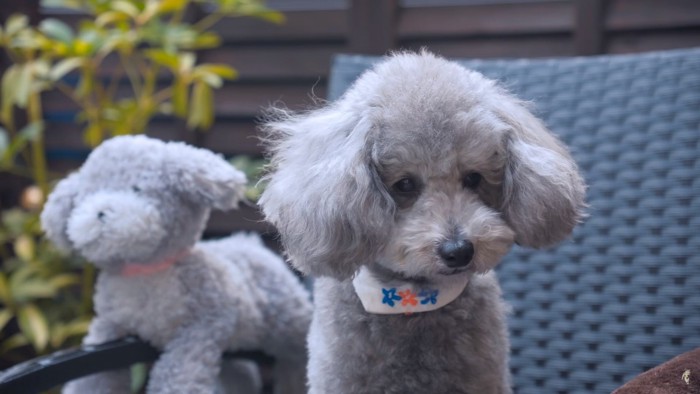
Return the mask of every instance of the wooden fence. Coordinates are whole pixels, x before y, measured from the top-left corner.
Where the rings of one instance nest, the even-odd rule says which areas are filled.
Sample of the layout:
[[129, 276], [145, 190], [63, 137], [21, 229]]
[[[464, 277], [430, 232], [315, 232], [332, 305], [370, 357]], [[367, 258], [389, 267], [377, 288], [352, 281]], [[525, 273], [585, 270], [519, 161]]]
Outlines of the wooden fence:
[[[312, 96], [324, 98], [331, 59], [337, 53], [383, 54], [390, 50], [427, 48], [448, 57], [547, 57], [640, 52], [700, 45], [700, 0], [375, 0], [270, 0], [267, 4], [285, 13], [287, 22], [279, 26], [252, 19], [240, 19], [221, 23], [214, 29], [223, 36], [224, 46], [202, 53], [201, 60], [231, 64], [239, 71], [241, 77], [216, 92], [216, 123], [210, 131], [202, 133], [189, 132], [181, 122], [159, 120], [153, 123], [149, 134], [168, 140], [181, 140], [228, 155], [245, 154], [259, 156], [261, 152], [256, 136], [256, 120], [262, 108], [280, 102], [294, 109], [308, 108], [313, 103]], [[70, 105], [59, 93], [44, 96], [45, 109], [48, 116], [47, 149], [53, 168], [63, 170], [76, 167], [85, 156], [80, 127], [74, 122]], [[271, 232], [254, 207], [245, 207], [234, 213], [214, 213], [208, 229], [209, 234], [217, 235], [241, 229]], [[35, 21], [47, 16], [58, 17], [74, 24], [79, 16], [68, 14], [51, 14], [39, 8], [36, 0], [3, 4], [0, 13], [2, 20], [15, 11], [26, 12]], [[12, 186], [5, 174], [0, 181]]]

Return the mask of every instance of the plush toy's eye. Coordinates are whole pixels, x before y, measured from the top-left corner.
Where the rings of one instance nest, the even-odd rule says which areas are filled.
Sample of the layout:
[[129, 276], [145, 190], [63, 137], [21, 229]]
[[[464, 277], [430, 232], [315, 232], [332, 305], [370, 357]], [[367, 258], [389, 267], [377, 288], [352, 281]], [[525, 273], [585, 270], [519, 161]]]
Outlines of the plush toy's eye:
[[392, 187], [396, 192], [401, 193], [407, 193], [405, 194], [412, 193], [418, 191], [418, 187], [417, 183], [414, 179], [410, 177], [406, 177], [401, 179], [395, 183]]
[[140, 187], [136, 186], [132, 186], [132, 191], [136, 192], [137, 193], [141, 192], [142, 191]]
[[475, 189], [480, 183], [482, 179], [482, 175], [476, 172], [472, 172], [467, 174], [463, 177], [462, 182], [464, 187], [470, 189]]

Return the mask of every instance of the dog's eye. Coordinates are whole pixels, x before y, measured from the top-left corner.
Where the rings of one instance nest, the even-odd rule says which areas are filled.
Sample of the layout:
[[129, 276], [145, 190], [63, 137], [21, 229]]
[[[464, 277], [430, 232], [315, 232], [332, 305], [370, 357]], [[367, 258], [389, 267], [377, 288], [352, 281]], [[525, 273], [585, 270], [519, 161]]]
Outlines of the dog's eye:
[[410, 178], [411, 177], [407, 177], [401, 179], [392, 186], [394, 190], [400, 193], [412, 193], [418, 190], [417, 184], [414, 179]]
[[132, 191], [137, 193], [141, 192], [141, 188], [137, 186], [132, 186]]
[[473, 189], [477, 187], [481, 181], [482, 179], [482, 175], [476, 172], [472, 172], [466, 175], [465, 175], [462, 181], [464, 187], [469, 189]]

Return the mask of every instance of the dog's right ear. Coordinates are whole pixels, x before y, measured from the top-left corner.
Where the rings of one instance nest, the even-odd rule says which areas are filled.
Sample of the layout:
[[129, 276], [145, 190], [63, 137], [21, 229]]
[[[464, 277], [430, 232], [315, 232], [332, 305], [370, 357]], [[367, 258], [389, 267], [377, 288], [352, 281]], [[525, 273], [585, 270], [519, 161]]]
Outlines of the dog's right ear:
[[294, 116], [285, 110], [277, 110], [263, 126], [268, 135], [267, 141], [271, 155], [271, 170], [267, 178], [269, 182], [260, 200], [265, 216], [280, 232], [283, 245], [293, 265], [304, 273], [316, 276], [330, 276], [341, 280], [352, 276], [360, 266], [375, 259], [391, 228], [394, 207], [372, 163], [373, 126], [369, 118], [346, 108], [341, 110], [338, 103], [309, 113]]
[[75, 203], [75, 197], [78, 191], [79, 178], [79, 174], [76, 172], [61, 180], [50, 194], [44, 206], [40, 217], [42, 228], [45, 232], [48, 238], [59, 248], [67, 251], [71, 249], [72, 245], [67, 235], [67, 222]]
[[501, 116], [512, 128], [506, 139], [508, 155], [503, 185], [502, 208], [505, 219], [516, 233], [516, 242], [524, 246], [537, 248], [549, 246], [561, 241], [570, 235], [574, 227], [585, 214], [585, 184], [571, 155], [563, 144], [518, 100], [504, 94], [498, 104]]

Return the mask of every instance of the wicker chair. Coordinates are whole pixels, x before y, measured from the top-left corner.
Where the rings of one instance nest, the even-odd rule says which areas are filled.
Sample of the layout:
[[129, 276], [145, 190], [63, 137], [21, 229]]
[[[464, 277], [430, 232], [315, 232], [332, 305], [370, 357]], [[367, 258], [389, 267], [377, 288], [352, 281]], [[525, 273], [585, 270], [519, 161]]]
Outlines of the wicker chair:
[[[588, 183], [589, 218], [576, 229], [571, 239], [553, 250], [531, 251], [515, 248], [499, 266], [498, 273], [506, 297], [514, 309], [509, 321], [512, 345], [510, 362], [516, 393], [607, 393], [638, 374], [681, 353], [700, 346], [700, 48], [629, 55], [529, 60], [460, 60], [463, 65], [499, 80], [519, 97], [533, 101], [539, 116], [569, 145]], [[332, 68], [329, 98], [337, 98], [363, 70], [369, 68], [378, 58], [359, 56], [338, 56]]]
[[[516, 393], [608, 393], [634, 376], [678, 354], [700, 346], [700, 48], [631, 55], [535, 60], [463, 60], [463, 64], [501, 81], [517, 95], [533, 101], [541, 118], [569, 145], [588, 182], [589, 218], [578, 227], [569, 241], [552, 250], [534, 252], [516, 248], [498, 268], [504, 292], [514, 309], [509, 322], [512, 344], [511, 365]], [[67, 362], [65, 353], [14, 367], [0, 376], [0, 392], [35, 392], [43, 389], [21, 385], [47, 378], [46, 370], [53, 371], [51, 385], [100, 370], [121, 367], [131, 362], [153, 360], [158, 352], [133, 339], [103, 345], [118, 349], [124, 357], [112, 357], [108, 351], [94, 359], [96, 349], [70, 351]], [[329, 98], [337, 98], [361, 72], [371, 66], [378, 58], [342, 55], [333, 62]]]

